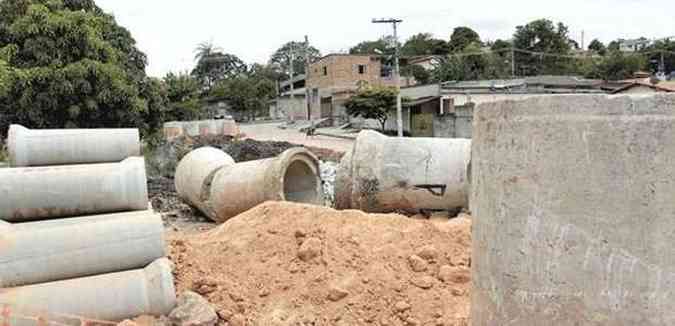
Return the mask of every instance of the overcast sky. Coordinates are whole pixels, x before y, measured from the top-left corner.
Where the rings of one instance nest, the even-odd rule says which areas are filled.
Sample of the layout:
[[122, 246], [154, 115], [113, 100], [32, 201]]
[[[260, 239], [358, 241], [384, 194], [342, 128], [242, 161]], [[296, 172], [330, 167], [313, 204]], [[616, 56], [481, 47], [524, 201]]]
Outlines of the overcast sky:
[[159, 77], [170, 71], [184, 71], [194, 67], [193, 51], [197, 44], [204, 41], [210, 41], [249, 63], [266, 61], [279, 46], [290, 40], [302, 41], [304, 35], [308, 35], [312, 44], [324, 54], [345, 51], [362, 40], [376, 39], [391, 32], [391, 25], [371, 24], [372, 17], [399, 17], [405, 20], [400, 27], [400, 35], [403, 40], [411, 35], [422, 32], [429, 32], [440, 38], [447, 39], [455, 26], [469, 26], [478, 32], [484, 41], [511, 37], [516, 26], [541, 18], [564, 22], [570, 29], [573, 37], [581, 44], [581, 31], [585, 31], [587, 46], [591, 39], [598, 38], [605, 42], [620, 38], [632, 38], [642, 36], [657, 38], [675, 35], [675, 0], [567, 0], [563, 1], [529, 0], [492, 1], [480, 0], [455, 1], [441, 0], [353, 0], [319, 1], [300, 0], [292, 1], [257, 0], [96, 0], [98, 5], [116, 17], [118, 23], [129, 29], [138, 43], [138, 47], [149, 56], [148, 74]]

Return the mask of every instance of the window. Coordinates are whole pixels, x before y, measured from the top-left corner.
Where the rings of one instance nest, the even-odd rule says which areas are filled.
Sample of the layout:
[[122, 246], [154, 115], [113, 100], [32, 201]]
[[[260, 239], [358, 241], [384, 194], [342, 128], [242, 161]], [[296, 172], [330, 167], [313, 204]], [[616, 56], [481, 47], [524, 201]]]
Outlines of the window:
[[361, 74], [365, 74], [366, 72], [366, 65], [358, 65], [358, 73]]
[[323, 75], [326, 76], [327, 76], [328, 72], [327, 68], [325, 65], [323, 68]]

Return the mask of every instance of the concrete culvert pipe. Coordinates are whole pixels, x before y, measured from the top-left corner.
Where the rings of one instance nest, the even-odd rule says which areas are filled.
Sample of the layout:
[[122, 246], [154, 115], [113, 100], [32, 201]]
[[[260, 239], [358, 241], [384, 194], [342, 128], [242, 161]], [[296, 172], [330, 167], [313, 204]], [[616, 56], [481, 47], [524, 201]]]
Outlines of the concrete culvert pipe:
[[210, 204], [210, 190], [212, 181], [216, 172], [222, 167], [235, 164], [234, 160], [227, 154], [221, 150], [211, 147], [203, 147], [192, 151], [185, 156], [179, 163], [176, 169], [174, 179], [177, 192], [180, 197], [191, 205], [197, 208], [207, 216], [210, 217], [216, 216]]
[[0, 222], [0, 275], [0, 288], [13, 287], [95, 275], [142, 268], [165, 255], [164, 230], [161, 217], [151, 211], [134, 212], [26, 223], [12, 225], [4, 222]]
[[[20, 287], [0, 289], [0, 301], [5, 307], [5, 320], [11, 326], [36, 326], [35, 317], [49, 321], [65, 315], [76, 316], [92, 319], [110, 321], [120, 321], [144, 315], [160, 316], [169, 314], [176, 304], [176, 297], [170, 263], [165, 257], [142, 269], [102, 275]], [[64, 321], [60, 324], [71, 324]]]
[[148, 210], [148, 198], [144, 158], [134, 157], [119, 163], [22, 168], [0, 169], [0, 220], [12, 222], [23, 222], [54, 218], [78, 216], [127, 211]]
[[336, 182], [336, 208], [341, 209], [358, 209], [368, 212], [381, 212], [404, 211], [413, 213], [423, 210], [445, 210], [454, 211], [468, 206], [470, 181], [468, 175], [471, 151], [471, 141], [466, 139], [422, 138], [400, 138], [388, 137], [374, 131], [363, 131], [359, 135], [352, 150], [345, 155], [337, 169]]
[[[318, 160], [312, 153], [303, 148], [292, 148], [274, 158], [232, 164], [229, 159], [208, 149], [189, 154], [181, 161], [176, 172], [176, 188], [182, 198], [201, 210], [205, 215], [217, 222], [223, 222], [232, 217], [266, 201], [289, 201], [319, 205], [323, 203], [323, 197]], [[197, 175], [194, 171], [200, 171]]]
[[31, 130], [19, 125], [11, 125], [8, 134], [8, 148], [11, 166], [18, 167], [59, 165], [93, 163], [119, 162], [127, 158], [140, 155], [140, 139], [138, 129], [77, 129]]

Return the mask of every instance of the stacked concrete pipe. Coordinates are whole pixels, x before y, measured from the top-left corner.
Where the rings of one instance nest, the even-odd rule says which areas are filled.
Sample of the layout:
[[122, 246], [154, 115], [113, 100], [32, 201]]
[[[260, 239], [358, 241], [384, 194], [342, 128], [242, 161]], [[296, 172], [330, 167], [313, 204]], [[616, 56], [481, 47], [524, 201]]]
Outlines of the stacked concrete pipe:
[[36, 323], [35, 316], [41, 320], [54, 316], [75, 315], [90, 319], [118, 321], [144, 314], [167, 314], [175, 304], [175, 292], [168, 262], [164, 261], [165, 247], [161, 217], [148, 210], [147, 184], [144, 160], [138, 156], [140, 145], [137, 130], [30, 130], [13, 124], [9, 137], [10, 161], [14, 167], [0, 170], [0, 275], [0, 302], [5, 310], [10, 310], [11, 325], [32, 325]]
[[140, 155], [140, 141], [138, 129], [77, 129], [31, 130], [19, 125], [11, 125], [8, 134], [8, 148], [10, 159], [10, 165], [14, 167], [20, 167], [95, 163], [118, 162], [127, 158]]
[[442, 210], [455, 211], [468, 206], [470, 181], [471, 139], [417, 138], [402, 138], [388, 137], [374, 131], [364, 131], [359, 134], [352, 151], [347, 152], [337, 169], [336, 182], [336, 208], [341, 209], [358, 209], [368, 212], [380, 212], [407, 211], [412, 213], [427, 210]]
[[292, 148], [275, 158], [239, 163], [235, 163], [225, 152], [209, 147], [204, 147], [193, 151], [183, 158], [176, 169], [175, 180], [176, 189], [180, 197], [201, 211], [208, 217], [217, 222], [223, 222], [266, 201], [289, 201], [320, 205], [323, 200], [318, 159], [305, 148]]

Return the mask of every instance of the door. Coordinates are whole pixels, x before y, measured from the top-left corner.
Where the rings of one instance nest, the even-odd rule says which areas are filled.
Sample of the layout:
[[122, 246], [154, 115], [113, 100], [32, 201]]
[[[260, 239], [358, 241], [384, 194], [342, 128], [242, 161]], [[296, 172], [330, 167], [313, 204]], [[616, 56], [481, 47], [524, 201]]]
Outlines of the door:
[[330, 118], [333, 116], [333, 112], [332, 97], [321, 98], [321, 110], [320, 114], [321, 114], [320, 118]]

